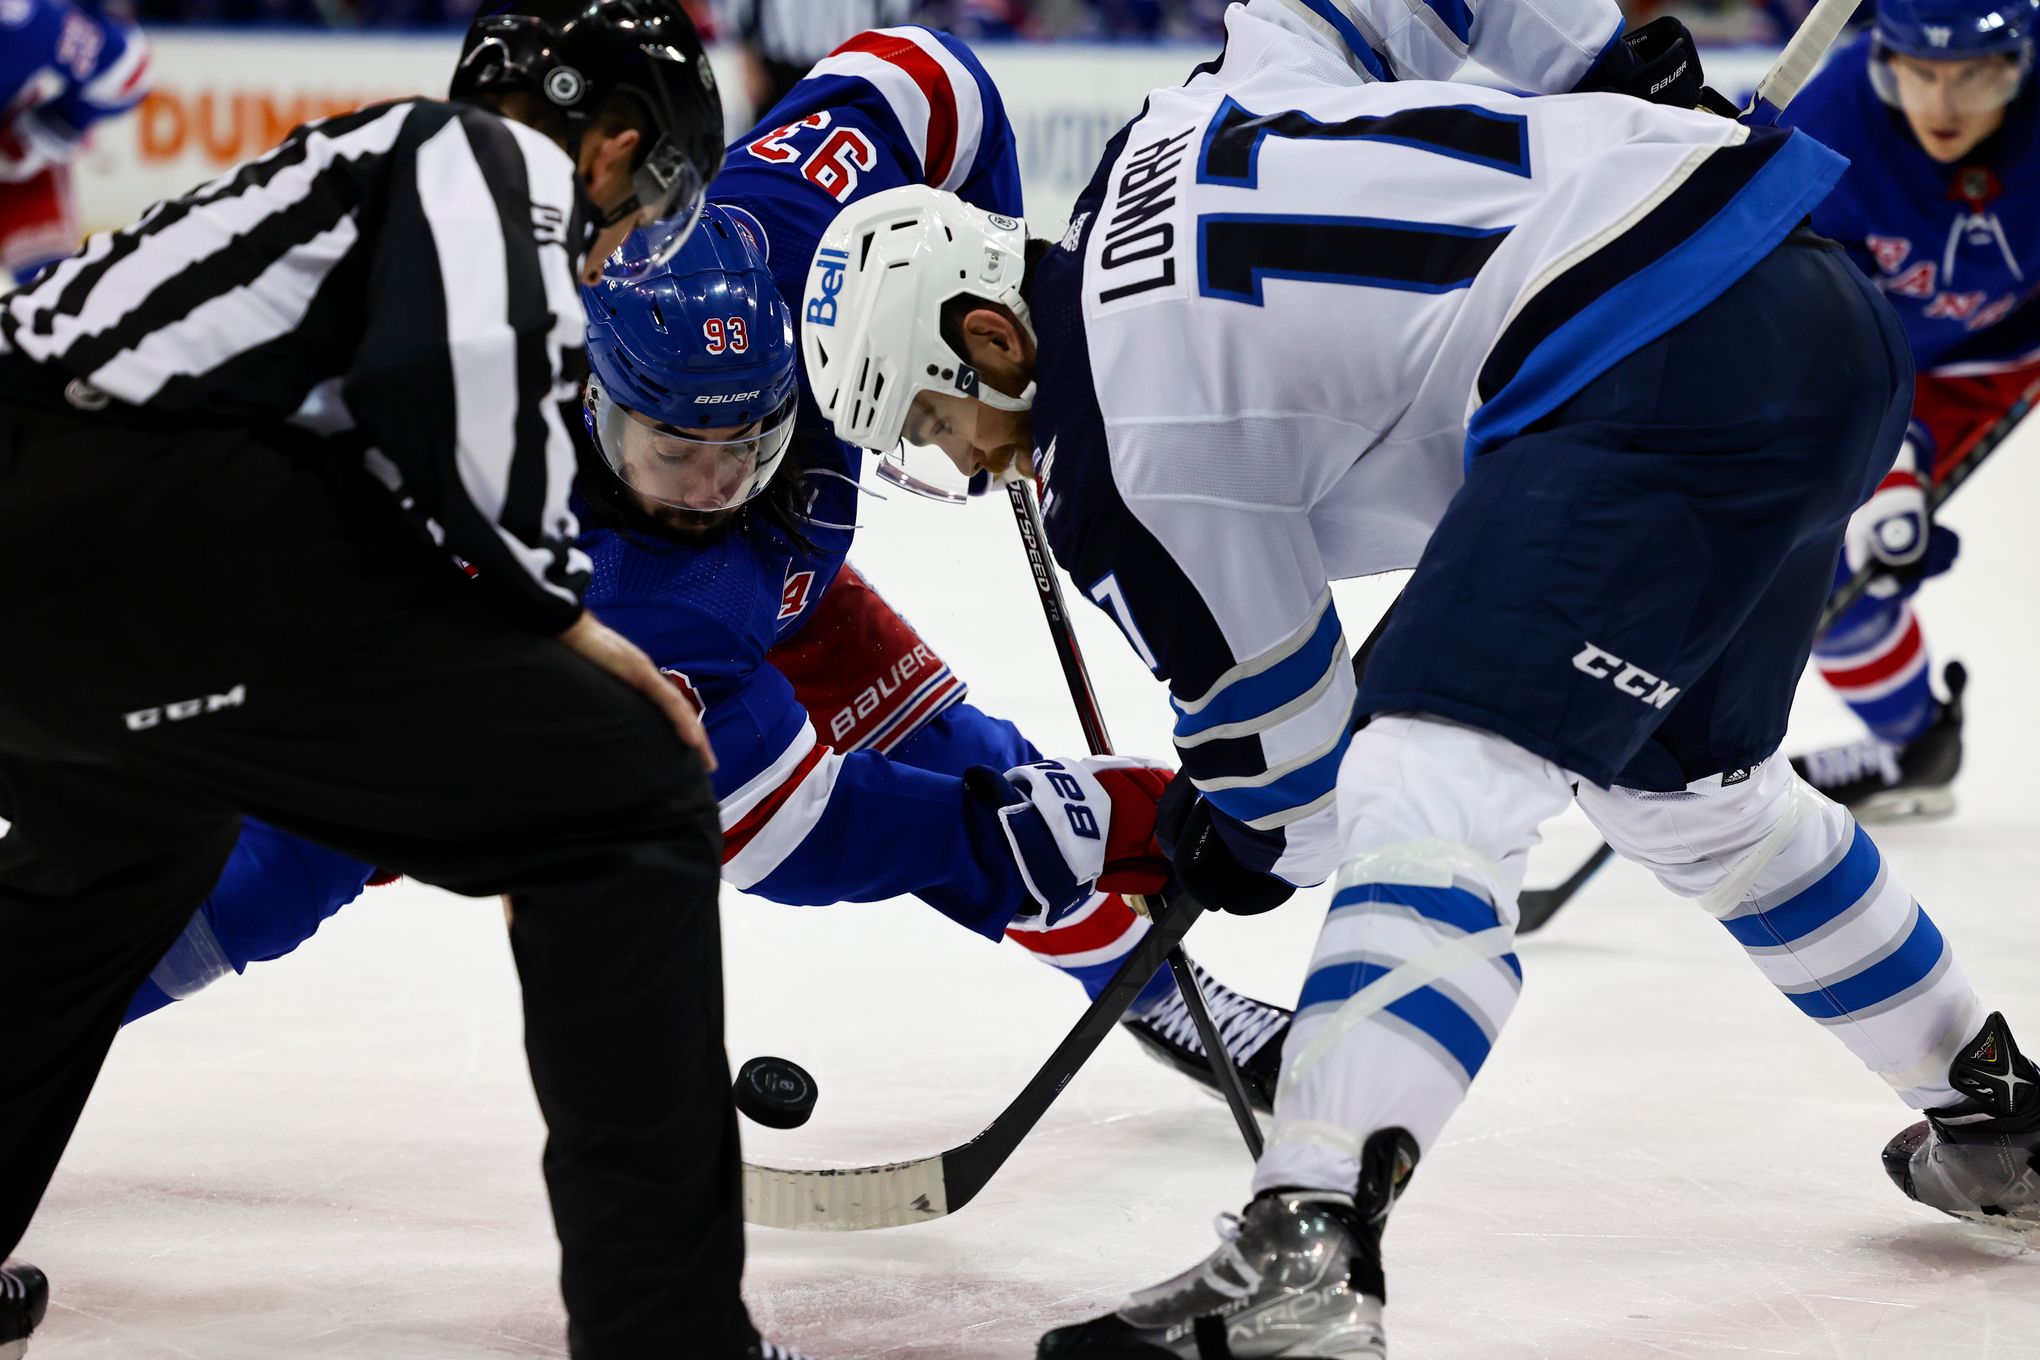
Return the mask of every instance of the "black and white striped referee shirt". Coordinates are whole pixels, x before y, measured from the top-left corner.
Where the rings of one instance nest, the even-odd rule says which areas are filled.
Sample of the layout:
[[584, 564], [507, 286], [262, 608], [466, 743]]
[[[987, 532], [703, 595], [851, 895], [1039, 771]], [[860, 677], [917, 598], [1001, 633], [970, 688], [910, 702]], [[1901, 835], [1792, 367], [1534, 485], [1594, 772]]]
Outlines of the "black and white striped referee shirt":
[[532, 627], [556, 632], [575, 620], [589, 572], [567, 501], [576, 464], [557, 403], [573, 396], [562, 375], [578, 369], [585, 324], [565, 238], [575, 203], [573, 164], [545, 135], [476, 107], [406, 99], [300, 127], [276, 150], [147, 213], [129, 229], [93, 237], [80, 253], [0, 303], [0, 348], [71, 375], [119, 401], [173, 418], [255, 427], [284, 423], [314, 432], [367, 467], [443, 547], [474, 564], [487, 587], [508, 591]]

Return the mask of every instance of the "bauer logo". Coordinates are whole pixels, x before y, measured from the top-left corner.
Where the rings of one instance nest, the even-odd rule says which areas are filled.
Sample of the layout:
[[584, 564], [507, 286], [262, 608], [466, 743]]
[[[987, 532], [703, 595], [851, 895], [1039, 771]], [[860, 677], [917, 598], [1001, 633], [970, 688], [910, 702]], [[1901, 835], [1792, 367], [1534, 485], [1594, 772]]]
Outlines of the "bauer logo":
[[724, 395], [699, 395], [694, 400], [695, 405], [736, 403], [756, 399], [760, 394], [759, 390], [749, 391]]
[[845, 283], [848, 255], [840, 249], [824, 248], [818, 252], [813, 267], [819, 276], [810, 281], [804, 316], [808, 324], [829, 327], [836, 325], [838, 309], [837, 298]]
[[1589, 642], [1572, 660], [1574, 668], [1594, 678], [1607, 680], [1623, 693], [1658, 709], [1666, 708], [1681, 692], [1680, 687], [1670, 685], [1655, 675]]

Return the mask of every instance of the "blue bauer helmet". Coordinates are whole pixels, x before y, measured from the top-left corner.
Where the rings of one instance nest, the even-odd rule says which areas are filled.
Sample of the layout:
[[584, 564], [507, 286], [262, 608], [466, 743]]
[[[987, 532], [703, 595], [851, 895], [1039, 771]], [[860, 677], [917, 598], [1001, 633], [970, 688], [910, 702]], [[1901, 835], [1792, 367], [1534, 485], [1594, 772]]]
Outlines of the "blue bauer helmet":
[[703, 514], [735, 508], [759, 494], [773, 479], [795, 432], [798, 360], [791, 314], [756, 247], [720, 206], [706, 206], [698, 226], [668, 262], [641, 274], [639, 267], [650, 238], [635, 231], [608, 263], [602, 281], [581, 290], [588, 319], [587, 347], [591, 371], [584, 407], [588, 428], [607, 466], [635, 493], [661, 505]]
[[[1903, 108], [1907, 98], [1888, 58], [1897, 55], [1928, 63], [1971, 63], [1980, 58], [2001, 58], [2002, 62], [1968, 65], [1947, 75], [1946, 105], [1958, 113], [1979, 113], [2002, 107], [2016, 98], [2032, 65], [2035, 28], [2040, 25], [2040, 0], [1878, 0], [1870, 54], [1870, 72], [1874, 88], [1886, 104]], [[1938, 99], [1940, 91], [1915, 91], [1913, 99]]]

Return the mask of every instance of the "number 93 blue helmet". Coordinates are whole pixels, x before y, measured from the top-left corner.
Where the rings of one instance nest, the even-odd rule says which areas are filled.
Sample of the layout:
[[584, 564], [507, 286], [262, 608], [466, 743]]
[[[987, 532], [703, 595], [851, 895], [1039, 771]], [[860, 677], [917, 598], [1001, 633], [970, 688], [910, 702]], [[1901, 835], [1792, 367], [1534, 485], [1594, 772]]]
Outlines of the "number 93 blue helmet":
[[635, 231], [609, 260], [602, 281], [583, 289], [591, 373], [584, 405], [585, 422], [607, 466], [637, 495], [660, 505], [703, 514], [732, 509], [755, 497], [772, 482], [793, 436], [798, 403], [797, 366], [791, 311], [781, 297], [754, 237], [732, 213], [713, 203], [704, 209], [698, 227], [667, 263], [640, 272], [650, 237]]

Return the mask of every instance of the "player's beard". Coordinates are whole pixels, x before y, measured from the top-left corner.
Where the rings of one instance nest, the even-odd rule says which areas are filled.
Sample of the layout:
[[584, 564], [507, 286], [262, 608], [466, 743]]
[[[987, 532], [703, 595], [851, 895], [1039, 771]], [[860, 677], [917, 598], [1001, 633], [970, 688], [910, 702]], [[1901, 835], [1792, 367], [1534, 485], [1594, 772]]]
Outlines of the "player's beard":
[[697, 541], [712, 537], [724, 530], [743, 508], [741, 504], [711, 511], [698, 511], [660, 504], [639, 496], [640, 508], [663, 529], [684, 540]]

